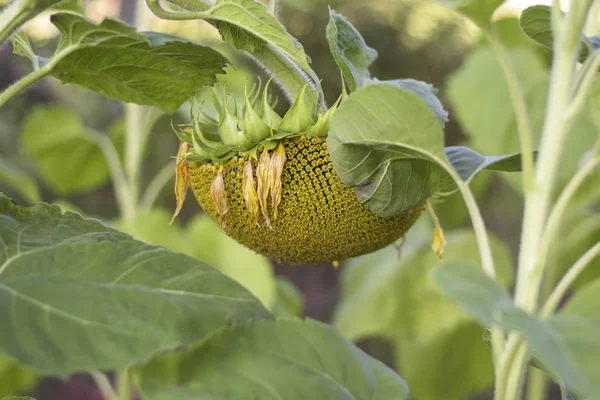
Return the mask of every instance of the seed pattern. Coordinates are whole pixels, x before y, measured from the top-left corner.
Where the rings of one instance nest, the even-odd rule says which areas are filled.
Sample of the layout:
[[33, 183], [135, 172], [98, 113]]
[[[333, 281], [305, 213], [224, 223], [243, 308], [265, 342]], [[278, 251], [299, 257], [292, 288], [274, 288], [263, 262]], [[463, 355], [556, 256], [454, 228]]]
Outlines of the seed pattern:
[[[363, 204], [359, 203], [352, 188], [343, 184], [333, 168], [325, 141], [321, 138], [298, 137], [283, 140], [286, 157], [282, 175], [281, 197], [277, 219], [272, 218], [270, 222], [271, 230], [264, 219], [258, 227], [251, 217], [246, 206], [242, 190], [243, 170], [248, 157], [233, 158], [222, 166], [222, 174], [228, 202], [228, 211], [224, 217], [224, 231], [231, 237], [253, 250], [279, 262], [294, 264], [316, 264], [341, 260], [375, 251], [392, 243], [405, 234], [423, 210], [423, 205], [394, 217], [381, 217], [369, 211]], [[210, 189], [220, 169], [210, 164], [189, 163], [193, 191], [201, 206], [214, 220], [219, 221], [220, 215], [211, 197]], [[258, 193], [260, 201], [260, 178], [256, 177], [259, 187]], [[263, 148], [259, 148], [258, 154], [263, 158]], [[252, 159], [255, 168], [260, 163]], [[254, 168], [259, 175], [261, 169]]]

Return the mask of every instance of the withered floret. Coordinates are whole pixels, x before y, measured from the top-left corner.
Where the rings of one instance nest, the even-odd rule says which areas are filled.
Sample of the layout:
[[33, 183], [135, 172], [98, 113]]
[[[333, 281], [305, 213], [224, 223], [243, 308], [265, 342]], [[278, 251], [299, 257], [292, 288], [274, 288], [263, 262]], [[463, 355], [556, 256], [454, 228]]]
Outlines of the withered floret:
[[[201, 206], [222, 228], [231, 237], [253, 250], [279, 262], [291, 264], [316, 264], [342, 260], [374, 251], [393, 243], [407, 232], [423, 210], [423, 205], [394, 217], [381, 217], [370, 211], [358, 201], [352, 188], [343, 184], [333, 168], [325, 141], [319, 137], [296, 137], [282, 140], [280, 147], [270, 151], [258, 147], [258, 161], [247, 155], [241, 159], [233, 158], [218, 167], [207, 163], [189, 162], [189, 171], [194, 192]], [[249, 180], [249, 164], [256, 175], [258, 199], [262, 215], [257, 224], [255, 208], [248, 206]], [[280, 177], [281, 186], [272, 184]], [[220, 194], [215, 200], [215, 190]]]

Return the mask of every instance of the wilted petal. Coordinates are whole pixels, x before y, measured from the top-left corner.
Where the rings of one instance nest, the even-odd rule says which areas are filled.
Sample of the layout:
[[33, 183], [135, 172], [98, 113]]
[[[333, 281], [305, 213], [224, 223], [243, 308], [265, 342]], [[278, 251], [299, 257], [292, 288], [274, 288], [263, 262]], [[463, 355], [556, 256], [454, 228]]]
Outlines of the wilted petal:
[[253, 166], [251, 161], [247, 161], [245, 165], [243, 170], [242, 185], [243, 197], [245, 201], [247, 209], [250, 213], [251, 217], [257, 226], [261, 225], [260, 224], [259, 219], [259, 204], [258, 197], [255, 184]]
[[284, 164], [286, 160], [285, 147], [284, 149], [283, 143], [279, 143], [271, 159], [271, 174], [270, 172], [271, 180], [271, 195], [273, 214], [273, 219], [276, 219], [278, 214], [278, 207], [281, 201], [282, 193], [282, 177]]
[[430, 214], [433, 220], [434, 224], [434, 232], [432, 246], [433, 251], [435, 252], [439, 259], [442, 259], [444, 249], [446, 245], [446, 242], [443, 230], [440, 224], [439, 220], [432, 207], [429, 201], [425, 202], [427, 210]]
[[260, 157], [257, 168], [257, 186], [258, 198], [262, 213], [268, 226], [271, 227], [268, 209], [268, 198], [271, 185], [270, 172], [271, 157], [270, 156], [267, 149], [264, 149]]
[[176, 169], [175, 191], [176, 197], [176, 209], [174, 212], [172, 219], [170, 223], [172, 224], [176, 217], [180, 212], [186, 197], [187, 191], [191, 184], [188, 164], [184, 157], [184, 155], [188, 153], [192, 146], [181, 139], [177, 156]]
[[217, 212], [219, 216], [219, 222], [220, 228], [224, 231], [225, 227], [225, 223], [224, 218], [228, 211], [227, 197], [224, 184], [224, 180], [223, 173], [219, 172], [211, 185], [211, 196], [216, 208]]

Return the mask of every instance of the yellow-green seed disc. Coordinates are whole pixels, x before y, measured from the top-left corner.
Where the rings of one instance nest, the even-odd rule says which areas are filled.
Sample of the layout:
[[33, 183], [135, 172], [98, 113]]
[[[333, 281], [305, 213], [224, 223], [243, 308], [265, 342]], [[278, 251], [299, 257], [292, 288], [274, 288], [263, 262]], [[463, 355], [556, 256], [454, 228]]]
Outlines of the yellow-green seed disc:
[[[326, 144], [322, 138], [297, 137], [283, 140], [287, 159], [284, 165], [282, 177], [282, 196], [277, 219], [273, 220], [270, 200], [269, 207], [272, 230], [267, 226], [263, 218], [258, 228], [245, 204], [242, 192], [242, 178], [244, 163], [234, 157], [222, 166], [228, 206], [228, 211], [224, 219], [226, 233], [249, 248], [276, 261], [291, 264], [316, 264], [341, 260], [375, 251], [388, 245], [402, 237], [414, 223], [424, 208], [422, 205], [394, 217], [381, 217], [370, 211], [358, 201], [352, 188], [344, 184], [336, 173], [331, 162]], [[191, 182], [195, 195], [201, 206], [216, 222], [220, 220], [211, 197], [210, 188], [217, 174], [217, 169], [208, 164], [190, 163]], [[253, 161], [255, 174], [257, 161]]]

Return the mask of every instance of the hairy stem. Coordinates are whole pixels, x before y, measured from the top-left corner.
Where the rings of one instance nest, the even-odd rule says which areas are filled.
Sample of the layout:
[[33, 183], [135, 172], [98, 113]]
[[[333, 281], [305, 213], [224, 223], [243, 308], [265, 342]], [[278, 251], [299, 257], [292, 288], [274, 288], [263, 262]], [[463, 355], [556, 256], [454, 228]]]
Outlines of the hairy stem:
[[572, 83], [581, 44], [580, 39], [586, 15], [593, 0], [572, 1], [570, 13], [564, 18], [561, 28], [554, 35], [554, 53], [548, 104], [536, 169], [534, 188], [526, 193], [524, 220], [519, 257], [519, 266], [515, 300], [516, 304], [532, 314], [537, 308], [540, 287], [543, 277], [543, 268], [535, 269], [540, 253], [541, 240], [545, 227], [551, 198], [568, 128], [568, 123], [565, 113], [569, 106]]
[[19, 80], [15, 82], [1, 93], [0, 94], [0, 108], [15, 96], [24, 90], [49, 74], [53, 68], [53, 64], [48, 63], [43, 67], [39, 69], [28, 74]]
[[540, 318], [546, 318], [551, 316], [558, 307], [562, 299], [572, 285], [585, 269], [596, 257], [600, 256], [600, 242], [598, 242], [578, 259], [560, 281], [551, 294], [540, 312]]
[[176, 169], [176, 162], [172, 161], [167, 164], [156, 174], [147, 187], [143, 195], [140, 205], [141, 210], [146, 213], [150, 211], [156, 200], [159, 195], [169, 182], [174, 178]]
[[0, 46], [10, 37], [10, 35], [26, 22], [43, 10], [44, 9], [38, 9], [33, 1], [25, 0], [15, 0], [3, 9], [0, 13]]

